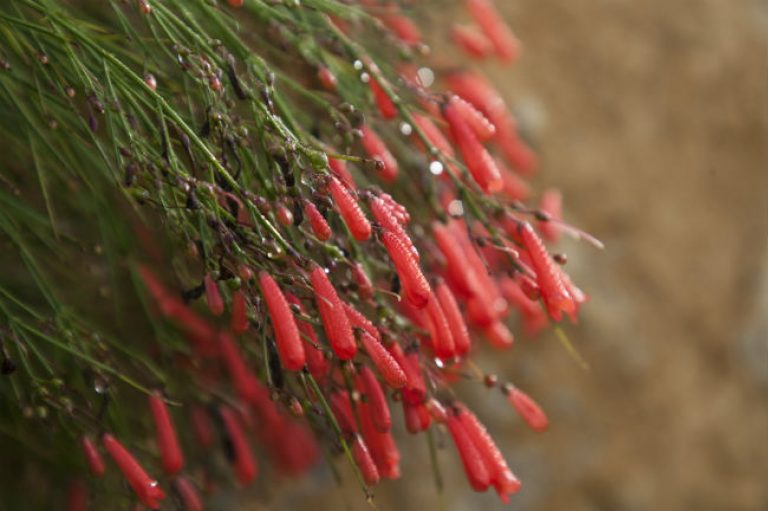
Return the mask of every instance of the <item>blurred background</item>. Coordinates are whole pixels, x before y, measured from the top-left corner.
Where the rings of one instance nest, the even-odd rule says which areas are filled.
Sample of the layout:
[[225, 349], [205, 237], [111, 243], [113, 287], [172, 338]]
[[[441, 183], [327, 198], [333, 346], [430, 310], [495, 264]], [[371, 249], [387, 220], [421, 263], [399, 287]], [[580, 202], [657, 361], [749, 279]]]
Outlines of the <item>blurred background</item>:
[[[584, 371], [550, 332], [536, 341], [522, 339], [502, 363], [490, 356], [480, 356], [479, 364], [528, 390], [550, 413], [551, 429], [542, 435], [527, 431], [497, 392], [469, 399], [500, 444], [525, 487], [509, 506], [502, 506], [493, 494], [477, 495], [470, 490], [450, 442], [439, 455], [445, 483], [443, 503], [448, 510], [710, 510], [768, 510], [768, 100], [768, 2], [761, 0], [513, 0], [496, 2], [526, 46], [522, 60], [511, 69], [487, 68], [510, 102], [539, 152], [542, 164], [537, 186], [559, 185], [564, 191], [566, 218], [602, 239], [608, 248], [602, 253], [584, 244], [563, 243], [572, 276], [592, 295], [580, 325], [566, 327], [569, 336], [591, 368]], [[404, 511], [440, 509], [424, 438], [404, 442], [403, 482], [385, 483], [376, 493], [381, 508]], [[344, 495], [329, 475], [298, 483], [267, 505], [273, 509], [368, 509], [353, 483]], [[487, 392], [473, 386], [464, 395]], [[447, 12], [435, 13], [437, 27]]]

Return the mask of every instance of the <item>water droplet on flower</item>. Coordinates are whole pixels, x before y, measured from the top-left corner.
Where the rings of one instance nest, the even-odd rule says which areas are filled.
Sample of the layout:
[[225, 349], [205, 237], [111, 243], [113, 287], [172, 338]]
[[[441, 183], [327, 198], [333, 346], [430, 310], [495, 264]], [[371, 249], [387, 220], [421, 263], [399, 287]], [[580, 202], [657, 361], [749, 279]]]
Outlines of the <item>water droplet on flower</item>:
[[444, 362], [441, 360], [437, 358], [435, 358], [434, 361], [435, 365], [439, 368], [441, 369], [445, 367]]
[[364, 72], [365, 73], [361, 73], [360, 78], [361, 82], [366, 83], [368, 83], [370, 80], [370, 76], [369, 74]]
[[437, 161], [432, 161], [429, 165], [429, 171], [434, 175], [439, 175], [443, 173], [444, 168], [441, 162]]
[[353, 66], [355, 70], [361, 70], [363, 69], [363, 65], [362, 61], [358, 60], [356, 60], [353, 62]]
[[458, 200], [454, 200], [449, 203], [448, 208], [448, 213], [453, 216], [462, 216], [464, 212], [463, 205], [462, 201]]
[[418, 79], [422, 86], [426, 88], [431, 86], [434, 82], [435, 77], [434, 73], [429, 67], [423, 67], [418, 69], [417, 73]]
[[405, 122], [401, 122], [399, 128], [402, 135], [407, 136], [411, 135], [413, 131], [412, 127], [409, 123]]

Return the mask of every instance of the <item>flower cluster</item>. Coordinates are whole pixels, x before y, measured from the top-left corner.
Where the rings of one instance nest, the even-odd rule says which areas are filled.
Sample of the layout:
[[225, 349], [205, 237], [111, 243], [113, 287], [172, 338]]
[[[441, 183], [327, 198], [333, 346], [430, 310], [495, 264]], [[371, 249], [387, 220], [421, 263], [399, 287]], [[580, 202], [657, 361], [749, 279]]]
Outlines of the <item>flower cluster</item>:
[[[0, 13], [25, 37], [48, 40], [56, 57], [75, 47], [65, 62], [50, 64], [52, 85], [79, 77], [90, 83], [85, 104], [59, 105], [70, 119], [87, 119], [77, 131], [81, 146], [108, 159], [107, 171], [119, 170], [123, 200], [145, 216], [128, 220], [131, 245], [122, 261], [135, 277], [152, 333], [136, 353], [122, 342], [108, 343], [101, 364], [90, 347], [73, 344], [68, 350], [100, 380], [126, 382], [148, 394], [148, 403], [131, 407], [128, 420], [116, 420], [116, 405], [105, 401], [97, 414], [93, 402], [73, 404], [85, 463], [93, 479], [101, 479], [112, 470], [100, 454], [106, 452], [142, 505], [155, 510], [169, 494], [186, 510], [199, 510], [229, 471], [235, 484], [246, 487], [259, 476], [260, 451], [280, 473], [297, 477], [313, 467], [323, 451], [348, 458], [367, 493], [382, 479], [397, 479], [401, 473], [393, 405], [401, 407], [406, 431], [450, 437], [473, 490], [494, 489], [504, 502], [522, 487], [488, 432], [453, 387], [456, 380], [469, 377], [501, 392], [532, 430], [545, 430], [549, 421], [540, 407], [518, 387], [481, 372], [469, 359], [482, 343], [504, 351], [515, 344], [509, 321], [517, 315], [530, 336], [566, 316], [574, 321], [587, 297], [564, 272], [565, 256], [550, 253], [542, 239], [554, 243], [563, 232], [591, 241], [589, 236], [561, 221], [562, 196], [553, 189], [542, 194], [539, 207], [526, 205], [532, 194], [527, 179], [536, 172], [536, 161], [503, 97], [473, 66], [442, 68], [439, 47], [432, 52], [410, 14], [420, 10], [381, 0], [305, 2], [292, 8], [280, 2], [229, 0], [226, 6], [178, 0], [139, 0], [136, 10], [114, 4], [114, 22], [134, 44], [163, 50], [178, 69], [168, 71], [161, 55], [136, 73], [131, 51], [100, 41], [88, 23], [46, 0], [25, 0], [24, 15], [35, 21], [45, 16], [53, 31], [11, 14]], [[452, 40], [474, 60], [495, 58], [504, 66], [520, 56], [521, 46], [490, 0], [466, 0], [466, 11], [472, 23], [452, 26]], [[87, 508], [87, 486], [80, 477], [71, 485], [69, 509], [76, 511]], [[150, 417], [155, 439], [150, 454], [130, 434]], [[152, 477], [139, 460], [156, 465], [162, 476]], [[365, 44], [372, 34], [387, 42], [380, 48]], [[84, 188], [104, 182], [78, 175]], [[117, 206], [102, 204], [103, 209], [123, 218]], [[233, 19], [255, 30], [237, 32]], [[126, 375], [141, 366], [139, 382]], [[73, 321], [77, 332], [91, 329]]]

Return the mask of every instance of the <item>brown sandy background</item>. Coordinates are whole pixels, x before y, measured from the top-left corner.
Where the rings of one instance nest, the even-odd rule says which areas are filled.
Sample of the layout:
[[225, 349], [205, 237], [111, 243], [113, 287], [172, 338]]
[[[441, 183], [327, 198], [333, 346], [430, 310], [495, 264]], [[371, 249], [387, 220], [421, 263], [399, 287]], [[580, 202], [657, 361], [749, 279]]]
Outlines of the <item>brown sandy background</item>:
[[[605, 252], [565, 242], [570, 271], [592, 296], [580, 326], [566, 329], [592, 369], [584, 372], [550, 333], [537, 342], [522, 342], [499, 364], [489, 357], [481, 364], [529, 389], [549, 411], [553, 425], [547, 434], [533, 434], [522, 427], [498, 396], [476, 396], [477, 411], [503, 445], [525, 488], [506, 509], [545, 510], [704, 510], [755, 511], [768, 509], [768, 187], [768, 2], [752, 0], [518, 0], [497, 2], [527, 47], [523, 59], [511, 70], [492, 71], [538, 146], [543, 166], [537, 184], [561, 186], [566, 196], [566, 216], [607, 242]], [[423, 438], [404, 443], [404, 480], [378, 489], [377, 500], [384, 510], [439, 510]], [[354, 485], [342, 496], [328, 475], [293, 485], [267, 509], [367, 509]], [[440, 456], [447, 484], [444, 501], [449, 510], [503, 509], [494, 496], [471, 493], [451, 446]]]

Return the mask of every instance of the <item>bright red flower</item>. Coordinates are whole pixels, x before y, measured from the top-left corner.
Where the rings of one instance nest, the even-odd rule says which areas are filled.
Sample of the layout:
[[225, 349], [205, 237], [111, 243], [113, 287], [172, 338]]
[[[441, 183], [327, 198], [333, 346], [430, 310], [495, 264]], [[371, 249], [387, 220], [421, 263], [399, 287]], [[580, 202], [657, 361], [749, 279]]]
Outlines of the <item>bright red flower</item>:
[[143, 468], [128, 450], [117, 440], [109, 433], [103, 435], [102, 441], [105, 448], [108, 453], [118, 466], [127, 481], [142, 503], [151, 509], [159, 509], [161, 501], [165, 498], [165, 494], [158, 484], [158, 482], [150, 477]]
[[176, 431], [164, 400], [160, 393], [156, 391], [149, 396], [149, 402], [155, 425], [157, 445], [161, 455], [162, 464], [165, 471], [168, 475], [174, 475], [182, 469], [184, 460]]
[[280, 360], [284, 368], [289, 371], [299, 371], [304, 367], [306, 360], [304, 347], [296, 321], [285, 296], [275, 280], [267, 272], [263, 271], [259, 273], [260, 286], [268, 309]]

